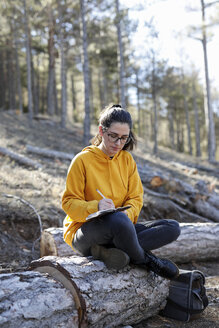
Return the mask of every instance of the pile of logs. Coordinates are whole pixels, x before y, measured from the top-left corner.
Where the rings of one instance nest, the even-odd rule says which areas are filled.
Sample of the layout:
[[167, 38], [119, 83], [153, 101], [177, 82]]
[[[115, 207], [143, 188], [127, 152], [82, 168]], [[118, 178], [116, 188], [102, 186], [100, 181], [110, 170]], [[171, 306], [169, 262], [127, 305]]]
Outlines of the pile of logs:
[[[180, 179], [174, 178], [172, 175], [165, 172], [156, 171], [150, 166], [138, 166], [138, 170], [144, 187], [144, 206], [141, 215], [143, 220], [149, 220], [153, 217], [158, 218], [174, 218], [181, 222], [219, 222], [219, 194], [215, 190], [216, 186], [215, 183], [206, 182], [203, 180], [198, 180], [194, 186], [191, 184], [187, 183]], [[217, 171], [214, 172], [217, 176]]]

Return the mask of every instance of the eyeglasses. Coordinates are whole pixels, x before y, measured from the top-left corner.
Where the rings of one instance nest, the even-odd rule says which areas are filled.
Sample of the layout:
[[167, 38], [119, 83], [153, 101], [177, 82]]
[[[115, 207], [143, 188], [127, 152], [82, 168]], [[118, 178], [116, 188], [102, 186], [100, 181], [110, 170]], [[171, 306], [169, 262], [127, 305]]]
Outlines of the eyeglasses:
[[129, 143], [129, 142], [131, 138], [130, 136], [126, 136], [118, 137], [118, 135], [113, 133], [107, 133], [108, 138], [110, 142], [115, 143], [119, 140], [120, 140], [121, 144], [125, 144]]

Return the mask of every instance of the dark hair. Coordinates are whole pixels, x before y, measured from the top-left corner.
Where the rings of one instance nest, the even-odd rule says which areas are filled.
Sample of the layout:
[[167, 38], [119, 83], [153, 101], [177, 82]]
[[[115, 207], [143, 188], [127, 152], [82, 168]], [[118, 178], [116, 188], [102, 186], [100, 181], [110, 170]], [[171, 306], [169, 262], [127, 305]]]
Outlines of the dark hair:
[[[137, 143], [136, 137], [135, 136], [131, 129], [132, 129], [132, 119], [130, 113], [124, 109], [118, 104], [114, 104], [106, 107], [100, 114], [99, 121], [99, 125], [101, 125], [104, 132], [105, 129], [105, 131], [110, 127], [112, 123], [117, 122], [122, 123], [126, 123], [129, 125], [130, 131], [130, 141], [126, 144], [124, 145], [123, 150], [132, 150]], [[102, 135], [101, 137], [99, 133], [91, 140], [92, 144], [98, 146], [102, 141]]]

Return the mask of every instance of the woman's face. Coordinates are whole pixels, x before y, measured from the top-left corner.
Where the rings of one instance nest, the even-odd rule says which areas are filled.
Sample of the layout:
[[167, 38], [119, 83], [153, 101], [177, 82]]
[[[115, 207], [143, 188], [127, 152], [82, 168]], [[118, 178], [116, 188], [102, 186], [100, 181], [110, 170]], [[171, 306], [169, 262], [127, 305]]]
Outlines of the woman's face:
[[124, 147], [125, 143], [129, 136], [130, 130], [129, 125], [126, 123], [115, 122], [110, 125], [110, 127], [105, 132], [103, 131], [101, 126], [99, 126], [99, 133], [102, 137], [102, 141], [99, 147], [104, 153], [111, 157], [115, 155], [117, 153]]

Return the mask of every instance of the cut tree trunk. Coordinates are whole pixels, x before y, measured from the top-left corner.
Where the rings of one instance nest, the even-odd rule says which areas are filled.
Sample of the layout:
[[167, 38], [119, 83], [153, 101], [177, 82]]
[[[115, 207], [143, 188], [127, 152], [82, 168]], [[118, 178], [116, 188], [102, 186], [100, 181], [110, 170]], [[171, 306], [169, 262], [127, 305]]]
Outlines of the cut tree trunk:
[[[206, 260], [219, 258], [219, 223], [180, 223], [181, 230], [181, 234], [178, 239], [174, 242], [159, 249], [153, 252], [161, 257], [165, 257], [173, 260], [178, 263], [184, 263], [195, 260]], [[42, 232], [40, 245], [41, 251], [41, 256], [50, 255], [61, 256], [71, 256], [74, 252], [69, 245], [66, 244], [63, 240], [63, 228], [48, 228]]]
[[78, 327], [78, 312], [76, 308], [74, 300], [69, 290], [63, 287], [63, 285], [47, 275], [41, 274], [37, 272], [30, 271], [26, 272], [20, 272], [0, 275], [0, 283], [1, 287], [0, 294], [0, 328], [15, 328], [19, 327], [28, 328], [35, 328], [60, 327], [71, 328]]
[[124, 269], [119, 271], [107, 269], [103, 262], [95, 261], [90, 258], [76, 256], [66, 257], [52, 257], [48, 256], [36, 261], [32, 261], [31, 269], [36, 270], [42, 273], [48, 273], [70, 290], [74, 298], [79, 315], [79, 320], [84, 328], [86, 326], [96, 328], [109, 327], [117, 327], [120, 325], [130, 325], [141, 321], [156, 314], [165, 306], [166, 298], [168, 294], [169, 281], [157, 276], [153, 273], [140, 268], [128, 266]]
[[30, 271], [7, 274], [0, 275], [0, 282], [1, 286], [0, 297], [0, 324], [1, 328], [13, 328], [22, 327], [26, 328], [51, 327], [58, 328], [56, 327], [74, 328], [79, 327], [104, 328], [117, 327], [121, 325], [130, 325], [141, 321], [158, 313], [158, 311], [164, 308], [169, 290], [169, 281], [139, 268], [128, 266], [124, 269], [118, 272], [114, 270], [108, 270], [102, 262], [75, 256], [65, 258], [47, 257], [31, 262]]

